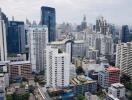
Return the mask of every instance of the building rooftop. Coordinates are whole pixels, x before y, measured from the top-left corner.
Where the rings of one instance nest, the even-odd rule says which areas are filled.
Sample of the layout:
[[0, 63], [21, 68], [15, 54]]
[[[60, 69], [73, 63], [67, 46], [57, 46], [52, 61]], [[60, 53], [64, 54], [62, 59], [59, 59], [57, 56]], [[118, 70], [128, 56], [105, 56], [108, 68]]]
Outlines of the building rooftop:
[[114, 96], [110, 94], [108, 95], [111, 99], [112, 100], [121, 100], [119, 99], [114, 97]]
[[76, 40], [74, 41], [69, 39], [65, 39], [61, 41], [58, 41], [50, 42], [49, 45], [59, 45], [64, 44], [69, 41], [76, 43], [84, 43], [84, 40]]
[[83, 75], [80, 75], [76, 77], [72, 79], [71, 78], [71, 82], [70, 80], [71, 84], [76, 85], [80, 85], [84, 84], [95, 83], [97, 81], [95, 81], [90, 78]]
[[15, 62], [11, 62], [10, 65], [14, 65], [25, 64], [29, 64], [31, 62], [29, 61], [19, 61]]
[[115, 88], [125, 88], [123, 87], [125, 86], [120, 83], [115, 83], [110, 86], [113, 86]]
[[109, 72], [116, 72], [121, 70], [119, 68], [111, 67], [111, 66], [105, 69]]
[[47, 26], [45, 25], [32, 25], [31, 28], [47, 28]]
[[4, 93], [4, 90], [2, 89], [0, 89], [0, 93]]
[[0, 61], [0, 65], [7, 65], [5, 64], [10, 63], [10, 61]]
[[3, 77], [5, 75], [2, 73], [0, 73], [0, 77]]
[[[74, 95], [71, 89], [67, 88], [48, 88], [48, 90], [47, 91], [51, 98], [52, 96], [52, 99], [59, 100], [61, 99], [62, 100], [62, 99], [65, 100], [74, 96]], [[71, 99], [70, 98], [70, 100], [71, 100]]]
[[89, 100], [99, 100], [99, 97], [96, 95], [94, 95], [89, 92], [85, 92], [85, 97]]

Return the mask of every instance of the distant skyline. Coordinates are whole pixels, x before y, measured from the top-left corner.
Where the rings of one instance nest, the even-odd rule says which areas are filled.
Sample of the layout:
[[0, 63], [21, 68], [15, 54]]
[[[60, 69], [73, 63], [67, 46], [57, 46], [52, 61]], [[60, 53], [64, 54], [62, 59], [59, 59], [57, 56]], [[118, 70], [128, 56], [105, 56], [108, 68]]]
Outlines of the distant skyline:
[[15, 20], [21, 20], [25, 21], [27, 17], [30, 21], [32, 21], [34, 20], [38, 22], [40, 21], [41, 9], [40, 11], [41, 6], [45, 6], [54, 7], [56, 10], [56, 15], [57, 13], [56, 19], [57, 17], [57, 23], [67, 22], [80, 24], [79, 23], [82, 21], [84, 15], [86, 15], [87, 19], [87, 22], [90, 23], [94, 24], [97, 17], [100, 16], [104, 16], [104, 17], [107, 21], [109, 23], [120, 25], [126, 24], [131, 25], [132, 25], [132, 10], [131, 12], [132, 6], [132, 0], [0, 0], [0, 7], [1, 7], [3, 12], [7, 15], [7, 16], [11, 21], [12, 16], [14, 16]]

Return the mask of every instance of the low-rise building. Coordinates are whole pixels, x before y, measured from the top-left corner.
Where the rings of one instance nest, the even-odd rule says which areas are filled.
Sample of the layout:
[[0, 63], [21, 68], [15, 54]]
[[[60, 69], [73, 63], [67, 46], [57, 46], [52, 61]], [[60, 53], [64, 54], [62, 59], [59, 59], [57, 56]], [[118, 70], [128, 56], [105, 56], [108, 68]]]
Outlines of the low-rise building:
[[111, 66], [107, 68], [106, 67], [104, 71], [100, 71], [98, 74], [98, 81], [99, 85], [103, 88], [108, 88], [111, 84], [115, 83], [119, 83], [120, 81], [120, 70], [118, 68], [112, 67]]
[[5, 100], [6, 99], [5, 96], [5, 91], [2, 89], [0, 89], [0, 100]]
[[[75, 96], [71, 87], [67, 87], [69, 88], [48, 88], [47, 91], [49, 95], [52, 99], [53, 100], [68, 100], [66, 99], [70, 100], [74, 100], [74, 96]], [[48, 100], [49, 100], [49, 99], [48, 98]]]
[[74, 94], [84, 94], [86, 92], [92, 92], [93, 93], [97, 91], [97, 82], [88, 77], [86, 77], [82, 75], [78, 76], [74, 78], [70, 81], [71, 83], [72, 88], [73, 86], [73, 90]]
[[10, 78], [6, 79], [7, 76], [5, 74], [1, 73], [0, 76], [0, 100], [5, 100], [5, 97], [6, 93], [5, 89], [7, 86], [6, 87], [7, 83], [6, 85], [7, 81], [6, 83], [7, 80], [9, 83], [9, 79]]
[[115, 83], [110, 85], [112, 86], [108, 88], [108, 91], [107, 100], [126, 100], [125, 97], [125, 89], [124, 85], [123, 85], [119, 83]]
[[70, 79], [76, 77], [77, 73], [76, 75], [76, 68], [74, 64], [71, 64], [70, 67]]
[[9, 86], [9, 74], [7, 72], [7, 61], [1, 61], [0, 64], [0, 100], [6, 100], [6, 96], [5, 98], [6, 93], [5, 89]]
[[74, 57], [72, 62], [75, 64], [75, 67], [79, 67], [82, 66], [82, 58], [77, 57], [79, 58]]
[[26, 61], [27, 59], [26, 58], [26, 54], [19, 54], [15, 55], [9, 55], [9, 57], [7, 57], [7, 61], [8, 60], [12, 62], [22, 61]]
[[32, 69], [31, 63], [28, 61], [21, 61], [17, 62], [13, 62], [9, 63], [9, 68], [8, 66], [10, 77], [14, 79], [15, 78], [19, 77], [30, 78], [31, 77]]
[[98, 96], [96, 95], [91, 94], [90, 92], [86, 92], [85, 95], [86, 100], [100, 100]]

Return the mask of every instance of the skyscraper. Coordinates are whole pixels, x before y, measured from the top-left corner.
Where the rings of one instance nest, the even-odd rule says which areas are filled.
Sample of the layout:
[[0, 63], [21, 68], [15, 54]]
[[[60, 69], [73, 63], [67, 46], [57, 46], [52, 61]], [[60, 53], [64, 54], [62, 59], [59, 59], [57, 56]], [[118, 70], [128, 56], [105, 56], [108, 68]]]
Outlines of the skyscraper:
[[47, 25], [48, 29], [48, 38], [49, 42], [57, 40], [56, 39], [56, 15], [55, 8], [47, 7], [41, 7], [41, 24], [43, 25]]
[[116, 50], [116, 66], [120, 68], [121, 69], [121, 73], [127, 75], [131, 77], [132, 80], [132, 42], [128, 42], [126, 43], [121, 43], [117, 45]]
[[47, 86], [54, 87], [65, 87], [69, 85], [70, 69], [70, 59], [69, 54], [62, 51], [60, 49], [52, 48], [49, 46], [46, 49], [46, 74]]
[[45, 69], [44, 66], [45, 68], [44, 50], [46, 47], [46, 45], [48, 41], [48, 31], [47, 26], [33, 26], [29, 28], [28, 32], [30, 40], [30, 58], [32, 66], [32, 71], [37, 72], [43, 71]]
[[96, 24], [96, 32], [98, 32], [105, 35], [108, 34], [108, 24], [106, 20], [105, 21], [104, 17], [99, 17], [98, 19], [97, 17]]
[[81, 24], [82, 30], [86, 29], [87, 27], [86, 17], [85, 14], [83, 20]]
[[5, 20], [1, 20], [1, 15], [0, 18], [0, 61], [6, 61], [7, 59], [7, 49], [6, 36], [6, 27], [4, 21]]
[[25, 39], [25, 35], [24, 22], [18, 21], [9, 21], [8, 29], [7, 40], [7, 50], [9, 54], [14, 54], [23, 53], [25, 50], [25, 46], [26, 45], [25, 41], [26, 43]]
[[[8, 28], [8, 19], [4, 13], [2, 11], [0, 7], [0, 12], [1, 20], [4, 20], [5, 25], [6, 29], [6, 31], [9, 31], [7, 30]], [[7, 32], [6, 32], [6, 33], [7, 33]]]
[[78, 32], [83, 31], [87, 28], [86, 16], [84, 14], [83, 21], [80, 23], [82, 24], [77, 26], [77, 30]]
[[0, 10], [0, 61], [4, 61], [7, 60], [7, 45], [6, 41], [8, 41], [6, 39], [7, 31], [8, 19], [5, 14], [1, 11], [1, 7]]
[[131, 35], [129, 29], [128, 25], [123, 25], [122, 28], [122, 40], [121, 41], [125, 43], [128, 42], [132, 41], [132, 33]]

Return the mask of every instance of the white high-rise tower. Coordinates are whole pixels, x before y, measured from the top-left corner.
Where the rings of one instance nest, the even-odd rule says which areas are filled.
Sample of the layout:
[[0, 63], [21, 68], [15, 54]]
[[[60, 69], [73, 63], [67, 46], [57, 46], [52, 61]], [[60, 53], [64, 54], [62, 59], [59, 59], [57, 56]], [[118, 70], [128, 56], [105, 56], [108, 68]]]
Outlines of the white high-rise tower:
[[54, 87], [65, 87], [69, 85], [70, 69], [70, 57], [68, 53], [65, 53], [60, 50], [60, 49], [53, 48], [49, 46], [46, 49], [46, 74], [47, 86]]
[[0, 12], [0, 61], [6, 61], [7, 59], [7, 49], [6, 36], [6, 27], [4, 21], [3, 19], [2, 21], [1, 14], [1, 10]]
[[37, 72], [39, 72], [45, 70], [45, 62], [44, 53], [45, 55], [44, 51], [46, 47], [46, 45], [48, 42], [48, 30], [47, 26], [39, 26], [35, 25], [35, 26], [30, 27], [28, 33], [29, 31], [30, 43], [30, 58], [32, 66], [32, 71]]
[[123, 43], [117, 44], [116, 51], [116, 66], [120, 68], [121, 69], [121, 73], [124, 74], [125, 74], [131, 77], [132, 80], [132, 42], [126, 42], [128, 43]]

